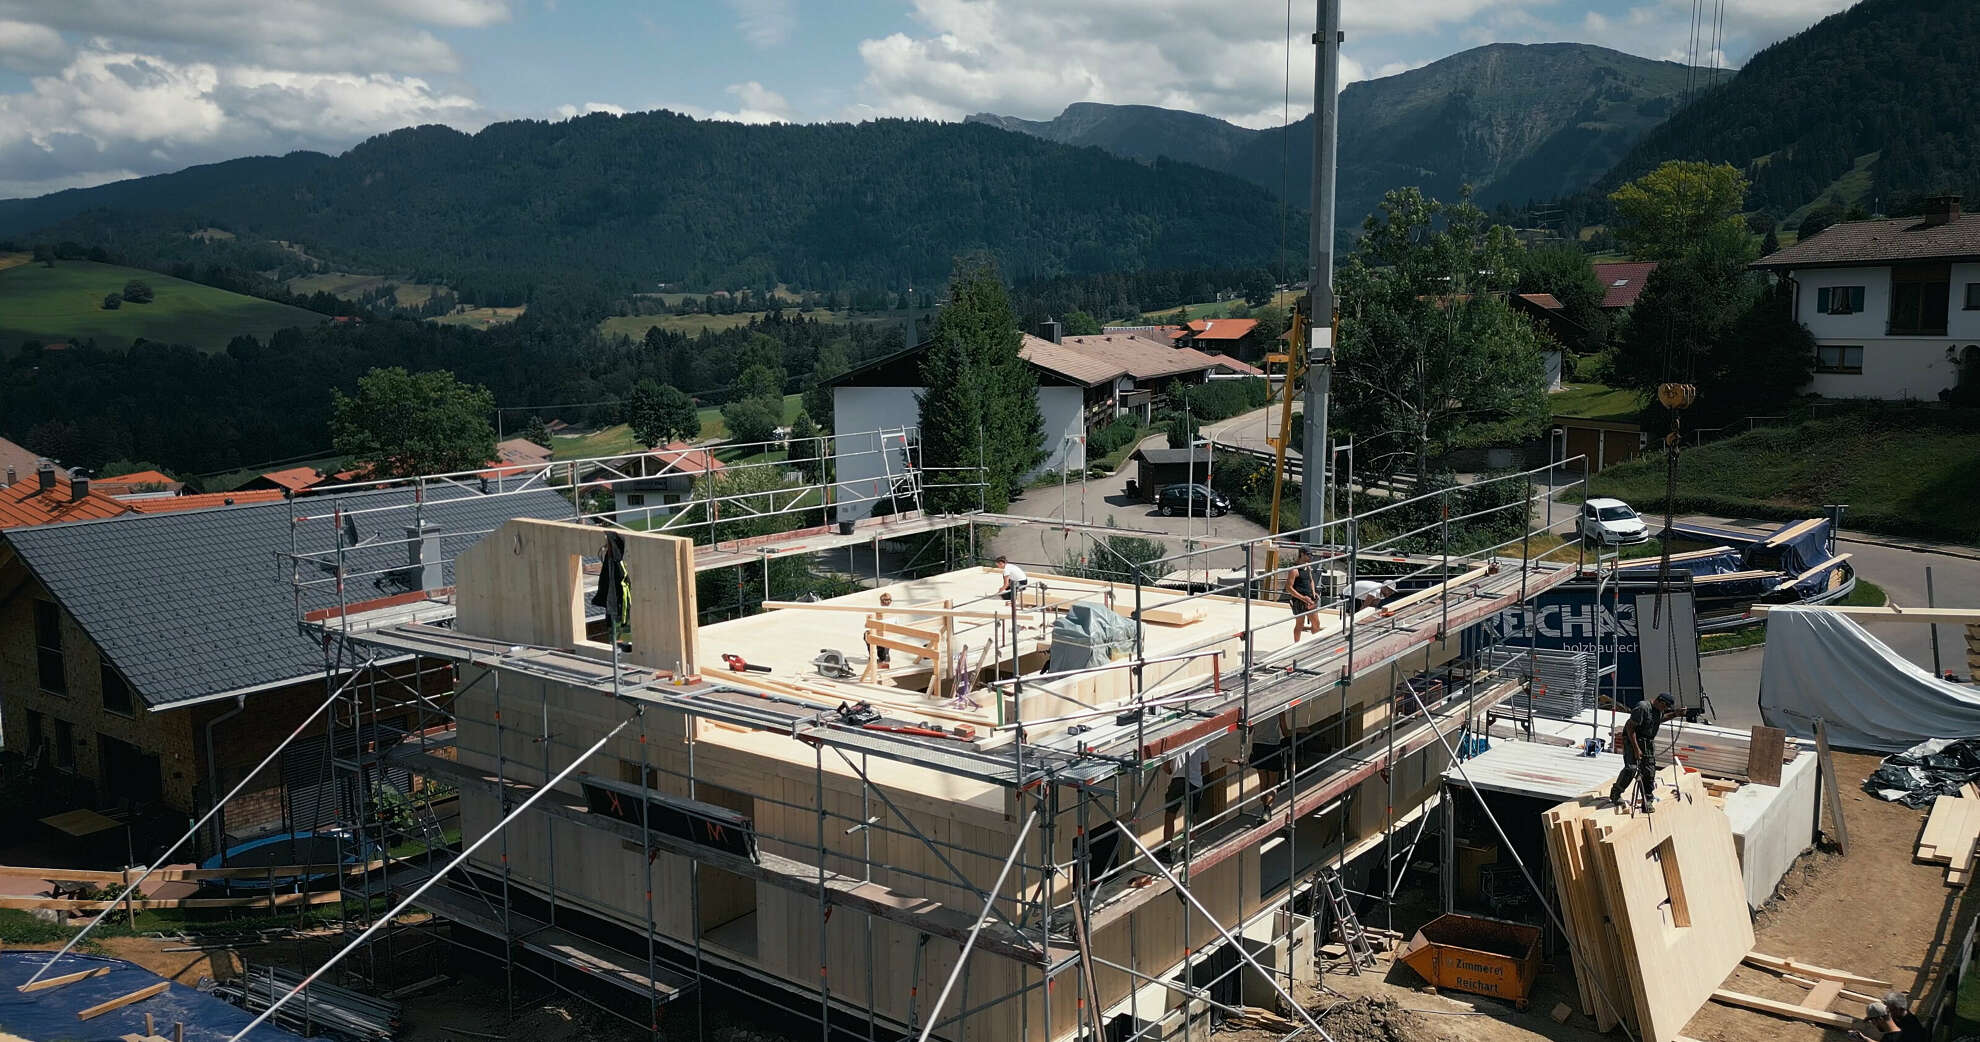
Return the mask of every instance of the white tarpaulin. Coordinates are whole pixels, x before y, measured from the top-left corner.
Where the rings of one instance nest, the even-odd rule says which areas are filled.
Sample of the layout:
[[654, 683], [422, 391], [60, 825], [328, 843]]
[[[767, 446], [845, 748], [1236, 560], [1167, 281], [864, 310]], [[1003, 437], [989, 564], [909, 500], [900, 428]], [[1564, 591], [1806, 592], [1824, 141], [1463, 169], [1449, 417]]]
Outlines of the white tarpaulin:
[[1860, 750], [1901, 751], [1929, 738], [1962, 738], [1980, 736], [1980, 690], [1938, 679], [1874, 638], [1851, 618], [1815, 607], [1770, 607], [1759, 699], [1762, 719], [1794, 736], [1811, 737], [1815, 719], [1825, 719], [1832, 744]]

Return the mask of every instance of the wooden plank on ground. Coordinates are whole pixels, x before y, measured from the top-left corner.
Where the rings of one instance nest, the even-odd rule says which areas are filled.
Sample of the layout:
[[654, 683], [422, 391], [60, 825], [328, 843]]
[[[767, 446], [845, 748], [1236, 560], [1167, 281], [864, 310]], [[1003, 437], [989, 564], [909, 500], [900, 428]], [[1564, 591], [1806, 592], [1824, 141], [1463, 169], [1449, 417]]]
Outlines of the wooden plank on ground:
[[1754, 783], [1779, 787], [1786, 737], [1785, 730], [1756, 724], [1752, 729], [1747, 758], [1747, 779]]
[[1821, 980], [1833, 980], [1848, 985], [1871, 989], [1890, 988], [1890, 982], [1867, 977], [1849, 972], [1805, 963], [1783, 957], [1752, 951], [1743, 960], [1751, 965], [1783, 973], [1790, 973]]
[[1824, 801], [1827, 805], [1839, 851], [1846, 856], [1848, 852], [1847, 834], [1839, 788], [1835, 776], [1835, 768], [1828, 741], [1825, 721], [1818, 718], [1814, 725], [1818, 755], [1818, 768], [1822, 777]]
[[1846, 1015], [1824, 1010], [1818, 1010], [1795, 1004], [1723, 989], [1713, 992], [1712, 999], [1721, 1003], [1806, 1021], [1846, 1030], [1852, 1030], [1859, 1026], [1857, 1019]]
[[1842, 982], [1835, 980], [1819, 980], [1800, 1004], [1811, 1009], [1829, 1011], [1843, 990]]
[[91, 969], [43, 979], [32, 983], [20, 986], [17, 990], [26, 994], [56, 987], [110, 973], [111, 967], [99, 967]]
[[86, 1021], [98, 1016], [155, 996], [167, 990], [171, 985], [171, 981], [161, 981], [79, 1011], [75, 1014], [79, 1020]]

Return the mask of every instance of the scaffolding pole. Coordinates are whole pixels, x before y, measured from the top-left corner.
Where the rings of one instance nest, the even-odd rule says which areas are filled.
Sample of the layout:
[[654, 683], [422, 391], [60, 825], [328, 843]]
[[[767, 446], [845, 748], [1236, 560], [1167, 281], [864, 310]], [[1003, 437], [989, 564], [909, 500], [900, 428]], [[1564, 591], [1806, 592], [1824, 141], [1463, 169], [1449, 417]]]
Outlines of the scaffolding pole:
[[918, 1042], [927, 1042], [937, 1023], [937, 1019], [968, 962], [968, 957], [1013, 865], [1020, 857], [1031, 829], [1039, 817], [1039, 811], [1034, 809], [1026, 818], [990, 892], [983, 911], [978, 917], [960, 950], [955, 964], [928, 1015], [929, 1021], [919, 1036]]
[[532, 807], [543, 796], [552, 791], [590, 758], [638, 718], [638, 713], [626, 717], [520, 804], [516, 808], [468, 846], [447, 865], [432, 875], [396, 906], [373, 924], [348, 945], [311, 972], [246, 1026], [229, 1038], [226, 1042], [239, 1042], [350, 953], [363, 944], [375, 933], [415, 903], [418, 898], [442, 880], [447, 874], [467, 861], [477, 850]]

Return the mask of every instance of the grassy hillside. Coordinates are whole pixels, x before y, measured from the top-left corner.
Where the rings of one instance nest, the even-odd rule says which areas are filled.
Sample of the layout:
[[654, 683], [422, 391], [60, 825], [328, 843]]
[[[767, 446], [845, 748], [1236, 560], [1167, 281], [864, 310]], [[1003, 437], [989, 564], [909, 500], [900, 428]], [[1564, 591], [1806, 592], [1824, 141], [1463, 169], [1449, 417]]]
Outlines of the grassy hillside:
[[[220, 352], [235, 335], [251, 334], [265, 339], [277, 329], [326, 321], [318, 313], [189, 282], [147, 270], [83, 261], [60, 261], [53, 268], [38, 264], [20, 264], [0, 270], [0, 351], [12, 352], [25, 340], [95, 341], [102, 347], [124, 347], [137, 338], [186, 344], [208, 352]], [[115, 311], [102, 309], [103, 298], [135, 278], [153, 288], [156, 297], [148, 304], [125, 303]]]
[[[1849, 503], [1844, 528], [1980, 545], [1980, 512], [1972, 508], [1971, 497], [1980, 486], [1980, 422], [1956, 415], [1880, 410], [1844, 417], [1756, 431], [1685, 452], [1681, 459], [1677, 507], [1679, 511], [1782, 520], [1819, 515], [1825, 503]], [[1663, 457], [1654, 454], [1609, 469], [1591, 479], [1594, 494], [1623, 498], [1644, 512], [1661, 511], [1664, 484]]]
[[[639, 451], [641, 447], [634, 439], [627, 424], [622, 423], [606, 427], [589, 434], [568, 437], [560, 436], [554, 439], [553, 458], [561, 460], [627, 454]], [[727, 438], [727, 429], [718, 405], [698, 409], [702, 439]], [[790, 424], [802, 409], [802, 395], [784, 395], [782, 423]]]

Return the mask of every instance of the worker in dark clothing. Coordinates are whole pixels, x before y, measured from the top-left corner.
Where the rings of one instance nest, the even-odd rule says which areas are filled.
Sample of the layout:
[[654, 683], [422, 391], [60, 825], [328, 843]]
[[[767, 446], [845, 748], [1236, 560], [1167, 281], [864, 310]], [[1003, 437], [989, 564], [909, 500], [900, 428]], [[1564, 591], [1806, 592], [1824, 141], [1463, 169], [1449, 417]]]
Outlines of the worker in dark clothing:
[[1869, 1031], [1853, 1030], [1848, 1033], [1854, 1042], [1903, 1042], [1904, 1033], [1884, 1002], [1873, 1001], [1867, 1003], [1864, 1021]]
[[1891, 1020], [1896, 1026], [1900, 1034], [1900, 1042], [1929, 1042], [1930, 1033], [1910, 1007], [1912, 1003], [1904, 992], [1892, 991], [1886, 994], [1883, 1000]]
[[1321, 626], [1318, 610], [1319, 606], [1319, 592], [1311, 552], [1303, 547], [1299, 552], [1290, 576], [1288, 592], [1293, 606], [1294, 624], [1292, 639], [1296, 642], [1308, 631], [1319, 634]]
[[1646, 810], [1654, 800], [1656, 770], [1655, 741], [1662, 722], [1676, 715], [1675, 699], [1667, 692], [1661, 692], [1652, 700], [1643, 702], [1632, 708], [1629, 718], [1621, 733], [1621, 742], [1624, 765], [1611, 791], [1610, 800], [1619, 804], [1633, 779], [1638, 781], [1645, 799]]

